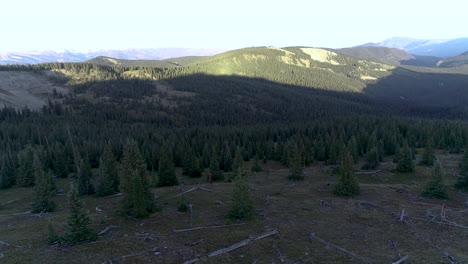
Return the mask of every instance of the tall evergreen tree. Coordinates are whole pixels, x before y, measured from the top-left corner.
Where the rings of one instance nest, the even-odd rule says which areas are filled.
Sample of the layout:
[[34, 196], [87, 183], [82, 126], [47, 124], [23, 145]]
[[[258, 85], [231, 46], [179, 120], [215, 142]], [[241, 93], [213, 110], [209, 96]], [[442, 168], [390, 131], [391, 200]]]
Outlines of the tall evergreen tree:
[[290, 152], [289, 165], [289, 174], [288, 179], [296, 181], [299, 181], [304, 179], [303, 169], [303, 165], [302, 156], [296, 145]]
[[135, 142], [130, 140], [125, 146], [122, 161], [120, 189], [125, 195], [123, 199], [121, 199], [121, 207], [124, 213], [134, 217], [146, 217], [148, 214], [157, 210], [157, 205], [154, 197], [149, 188], [147, 181], [147, 171], [145, 162]]
[[88, 215], [84, 210], [83, 203], [80, 198], [78, 190], [72, 183], [70, 190], [68, 194], [68, 201], [70, 210], [67, 223], [68, 225], [68, 231], [65, 237], [66, 242], [70, 244], [74, 244], [79, 242], [92, 241], [97, 240], [97, 235], [95, 231], [90, 228], [91, 220]]
[[259, 161], [258, 155], [255, 155], [254, 158], [254, 160], [253, 164], [251, 168], [252, 172], [257, 173], [257, 172], [261, 172], [262, 171], [262, 167], [260, 166]]
[[465, 151], [464, 155], [460, 164], [460, 175], [458, 180], [456, 184], [455, 185], [456, 188], [461, 190], [465, 192], [468, 192], [468, 149], [465, 149]]
[[243, 168], [243, 161], [242, 150], [239, 146], [238, 148], [237, 146], [234, 159], [233, 164], [233, 169], [236, 170], [239, 168]]
[[94, 194], [94, 186], [93, 186], [91, 181], [92, 175], [92, 170], [91, 165], [88, 158], [85, 158], [80, 160], [80, 165], [78, 168], [77, 176], [78, 184], [78, 191], [80, 195], [84, 196]]
[[426, 146], [422, 155], [422, 159], [420, 163], [422, 165], [429, 166], [433, 166], [434, 164], [435, 156], [434, 151], [432, 147], [432, 139], [429, 139], [426, 144]]
[[34, 149], [29, 145], [18, 154], [18, 169], [17, 180], [16, 182], [19, 187], [29, 187], [33, 186], [35, 181], [34, 176], [34, 168], [33, 164], [34, 158]]
[[228, 143], [226, 143], [224, 149], [222, 157], [222, 160], [223, 170], [227, 172], [233, 170], [232, 157], [231, 151]]
[[412, 154], [411, 150], [406, 142], [403, 147], [399, 152], [398, 162], [397, 165], [396, 171], [402, 173], [409, 173], [414, 171], [414, 166]]
[[340, 172], [338, 181], [334, 189], [334, 194], [340, 196], [354, 196], [360, 194], [360, 190], [359, 183], [355, 179], [354, 175], [353, 160], [350, 154], [346, 148], [341, 151]]
[[220, 181], [224, 180], [224, 176], [220, 168], [217, 152], [214, 150], [213, 149], [210, 161], [209, 170], [210, 175], [211, 173], [211, 181]]
[[248, 220], [254, 217], [255, 211], [254, 204], [249, 192], [249, 187], [247, 179], [243, 174], [242, 168], [238, 168], [235, 183], [234, 189], [232, 195], [232, 204], [231, 209], [229, 212], [229, 218], [235, 220]]
[[42, 163], [37, 155], [34, 155], [34, 160], [33, 164], [35, 181], [35, 185], [33, 191], [32, 213], [47, 212], [51, 212], [55, 210], [56, 206], [55, 202], [53, 201], [53, 197], [56, 193], [56, 189], [53, 177], [51, 172], [46, 172], [44, 171]]
[[115, 159], [114, 155], [112, 151], [112, 147], [110, 143], [108, 143], [105, 148], [102, 156], [100, 159], [99, 173], [97, 178], [96, 187], [96, 194], [99, 196], [104, 196], [111, 195], [119, 191], [119, 178], [117, 168], [117, 163]]
[[0, 189], [4, 189], [9, 188], [15, 185], [16, 181], [16, 170], [15, 166], [10, 158], [6, 156], [3, 156], [1, 160], [0, 175]]
[[425, 189], [422, 193], [422, 196], [427, 198], [438, 199], [444, 199], [448, 198], [448, 194], [445, 186], [443, 180], [443, 172], [441, 168], [440, 162], [436, 162], [432, 173], [432, 177], [426, 185]]
[[178, 185], [178, 180], [176, 176], [175, 169], [173, 163], [168, 154], [168, 150], [163, 150], [162, 155], [159, 162], [158, 174], [159, 178], [157, 185], [159, 187], [170, 186], [174, 186]]
[[67, 157], [65, 153], [59, 149], [57, 149], [54, 154], [53, 166], [53, 170], [55, 175], [60, 178], [66, 178], [68, 175], [69, 169], [68, 171], [67, 161]]

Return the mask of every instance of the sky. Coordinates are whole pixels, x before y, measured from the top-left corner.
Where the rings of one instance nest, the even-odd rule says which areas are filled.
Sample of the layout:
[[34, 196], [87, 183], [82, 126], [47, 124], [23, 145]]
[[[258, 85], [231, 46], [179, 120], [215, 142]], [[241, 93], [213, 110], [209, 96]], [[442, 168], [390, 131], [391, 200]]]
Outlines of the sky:
[[464, 19], [468, 5], [464, 0], [425, 1], [415, 0], [397, 0], [387, 1], [365, 0], [291, 0], [287, 1], [239, 0], [128, 0], [124, 1], [118, 0], [15, 0], [2, 2], [0, 12], [0, 51], [65, 50], [83, 51], [105, 49], [150, 48], [172, 47], [220, 49], [231, 49], [256, 46], [306, 46], [335, 48], [346, 47], [372, 42], [378, 42], [391, 37], [409, 37], [427, 39], [448, 39], [468, 36]]

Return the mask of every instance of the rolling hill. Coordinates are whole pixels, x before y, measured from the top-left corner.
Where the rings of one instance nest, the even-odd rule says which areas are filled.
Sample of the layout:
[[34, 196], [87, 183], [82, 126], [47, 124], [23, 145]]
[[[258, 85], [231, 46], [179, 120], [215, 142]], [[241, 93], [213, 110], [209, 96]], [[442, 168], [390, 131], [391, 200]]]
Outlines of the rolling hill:
[[185, 57], [171, 58], [163, 60], [129, 60], [113, 58], [111, 57], [100, 56], [87, 61], [85, 62], [88, 63], [95, 64], [105, 66], [130, 67], [147, 67], [160, 68], [162, 69], [182, 66], [205, 58], [204, 56], [189, 56]]
[[461, 38], [446, 40], [437, 40], [419, 39], [399, 37], [395, 37], [383, 41], [378, 43], [367, 43], [362, 46], [378, 46], [385, 47], [402, 49], [410, 53], [415, 55], [426, 56], [439, 57], [444, 58], [456, 56], [464, 52], [468, 51], [468, 38]]

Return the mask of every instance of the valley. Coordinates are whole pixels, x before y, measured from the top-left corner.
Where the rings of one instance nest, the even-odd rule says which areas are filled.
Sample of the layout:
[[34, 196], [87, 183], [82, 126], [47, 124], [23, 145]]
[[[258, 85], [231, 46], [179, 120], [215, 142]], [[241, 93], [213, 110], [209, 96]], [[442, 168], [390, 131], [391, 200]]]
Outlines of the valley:
[[0, 66], [0, 132], [0, 262], [7, 263], [301, 263], [443, 263], [466, 263], [468, 180], [468, 71], [463, 62], [465, 55], [449, 58], [423, 57], [392, 48], [362, 47], [341, 50], [306, 47], [254, 47], [234, 50], [210, 56], [191, 56], [160, 60], [121, 59], [103, 56], [76, 63], [49, 62], [40, 64]]

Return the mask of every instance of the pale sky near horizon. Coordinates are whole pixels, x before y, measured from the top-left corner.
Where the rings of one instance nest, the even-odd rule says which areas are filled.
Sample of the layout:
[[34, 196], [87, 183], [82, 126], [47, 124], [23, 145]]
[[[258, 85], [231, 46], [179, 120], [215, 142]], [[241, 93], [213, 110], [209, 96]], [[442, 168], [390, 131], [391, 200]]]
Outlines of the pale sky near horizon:
[[429, 39], [445, 39], [467, 37], [465, 17], [468, 6], [464, 0], [424, 1], [416, 0], [398, 0], [386, 1], [364, 0], [309, 0], [271, 1], [240, 0], [232, 1], [198, 0], [133, 0], [129, 1], [111, 0], [82, 0], [78, 1], [54, 0], [5, 0], [0, 7], [0, 51], [62, 50], [67, 49], [80, 51], [102, 49], [150, 48], [170, 47], [231, 49], [255, 46], [307, 46], [336, 48], [352, 46], [370, 42], [377, 42], [396, 36]]

